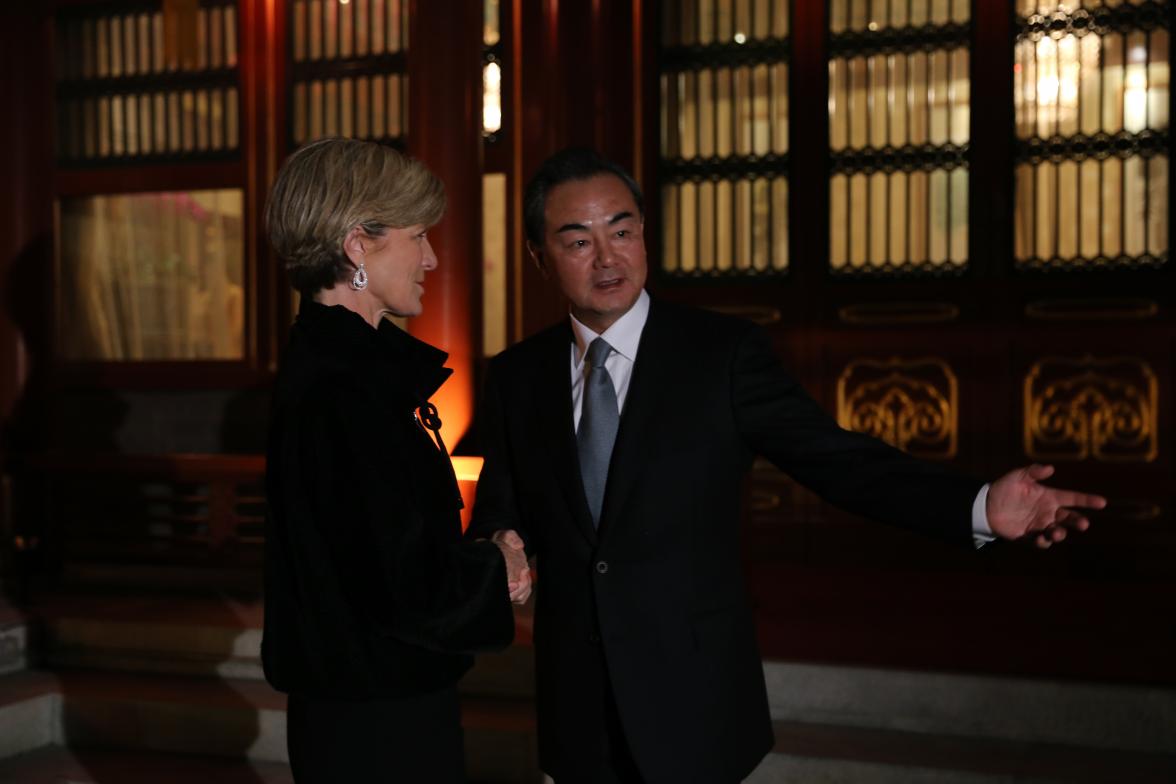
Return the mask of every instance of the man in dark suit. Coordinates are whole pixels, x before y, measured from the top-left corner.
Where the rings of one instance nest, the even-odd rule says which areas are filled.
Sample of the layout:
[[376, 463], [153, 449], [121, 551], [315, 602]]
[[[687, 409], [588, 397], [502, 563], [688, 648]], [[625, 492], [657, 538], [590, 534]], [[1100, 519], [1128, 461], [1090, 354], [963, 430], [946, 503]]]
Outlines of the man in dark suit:
[[646, 273], [641, 192], [628, 173], [589, 150], [567, 150], [546, 161], [528, 187], [525, 204], [529, 251], [570, 302], [570, 319], [508, 349], [490, 363], [482, 419], [485, 461], [474, 513], [475, 535], [521, 533], [541, 575], [534, 626], [540, 766], [560, 784], [618, 782], [734, 784], [750, 772], [773, 745], [762, 667], [739, 561], [737, 540], [741, 481], [758, 453], [840, 508], [970, 546], [976, 538], [1034, 536], [1043, 548], [1089, 523], [1069, 506], [1102, 507], [1103, 499], [1044, 487], [1037, 482], [1052, 473], [1045, 465], [1014, 471], [989, 485], [920, 461], [871, 438], [840, 429], [783, 369], [762, 330], [748, 322], [650, 299], [644, 290]]

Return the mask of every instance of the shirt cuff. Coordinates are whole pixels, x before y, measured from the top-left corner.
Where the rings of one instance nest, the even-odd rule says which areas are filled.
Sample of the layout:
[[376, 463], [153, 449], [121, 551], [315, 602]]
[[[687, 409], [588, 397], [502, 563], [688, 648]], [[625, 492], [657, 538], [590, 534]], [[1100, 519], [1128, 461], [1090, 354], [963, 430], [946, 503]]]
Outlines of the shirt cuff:
[[986, 503], [990, 485], [987, 483], [982, 486], [975, 499], [972, 508], [972, 530], [974, 546], [978, 549], [984, 545], [996, 539], [988, 523], [986, 511]]

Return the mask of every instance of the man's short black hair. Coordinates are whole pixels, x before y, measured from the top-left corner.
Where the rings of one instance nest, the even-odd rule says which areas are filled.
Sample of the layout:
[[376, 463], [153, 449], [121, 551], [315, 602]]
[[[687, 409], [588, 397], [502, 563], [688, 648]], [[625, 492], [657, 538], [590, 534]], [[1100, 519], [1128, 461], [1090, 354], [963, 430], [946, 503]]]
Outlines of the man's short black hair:
[[633, 178], [624, 168], [602, 156], [594, 149], [583, 147], [570, 147], [559, 152], [544, 161], [527, 185], [524, 197], [524, 222], [528, 240], [538, 248], [542, 246], [545, 228], [545, 206], [548, 193], [557, 186], [567, 182], [585, 180], [604, 174], [616, 176], [626, 185], [633, 197], [640, 216], [644, 215], [644, 200], [639, 186]]

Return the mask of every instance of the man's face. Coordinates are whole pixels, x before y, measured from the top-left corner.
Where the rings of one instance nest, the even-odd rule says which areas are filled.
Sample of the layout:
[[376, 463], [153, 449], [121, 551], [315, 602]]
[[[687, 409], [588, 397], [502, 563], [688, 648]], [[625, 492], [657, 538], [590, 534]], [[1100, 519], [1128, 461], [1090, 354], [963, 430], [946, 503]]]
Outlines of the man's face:
[[586, 180], [566, 182], [551, 189], [546, 198], [544, 237], [542, 250], [531, 249], [541, 267], [555, 277], [560, 289], [570, 302], [572, 315], [597, 333], [602, 333], [633, 306], [645, 284], [647, 268], [643, 235], [643, 222], [632, 194], [621, 179], [611, 174], [602, 174]]

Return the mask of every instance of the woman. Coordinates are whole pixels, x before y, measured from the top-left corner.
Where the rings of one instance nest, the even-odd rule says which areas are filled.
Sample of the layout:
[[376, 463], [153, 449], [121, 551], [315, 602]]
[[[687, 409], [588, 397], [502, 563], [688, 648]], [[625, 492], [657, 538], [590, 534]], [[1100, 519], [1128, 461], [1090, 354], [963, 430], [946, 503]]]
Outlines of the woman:
[[462, 501], [429, 398], [452, 372], [443, 367], [447, 354], [412, 337], [383, 317], [419, 315], [425, 274], [438, 266], [425, 231], [439, 220], [444, 210], [444, 187], [424, 166], [386, 147], [356, 140], [326, 139], [303, 147], [283, 163], [265, 211], [269, 238], [302, 302], [276, 384], [267, 458], [266, 606], [262, 658], [267, 681], [288, 695], [288, 746], [295, 779], [300, 782], [403, 781], [457, 782], [465, 780], [456, 682], [472, 663], [471, 651], [509, 645], [514, 631], [509, 594], [525, 567], [520, 542], [463, 541], [458, 513]]

